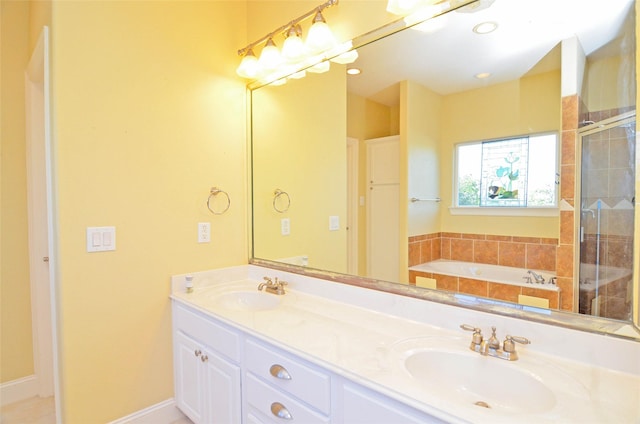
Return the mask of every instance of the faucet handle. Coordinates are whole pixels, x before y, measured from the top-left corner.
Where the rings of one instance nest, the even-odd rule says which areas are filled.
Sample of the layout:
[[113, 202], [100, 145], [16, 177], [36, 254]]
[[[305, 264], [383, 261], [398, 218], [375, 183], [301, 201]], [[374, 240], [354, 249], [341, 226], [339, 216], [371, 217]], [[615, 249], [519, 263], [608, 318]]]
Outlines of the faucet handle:
[[[270, 277], [266, 276], [262, 278], [264, 279], [263, 280], [269, 284], [272, 284], [273, 283]], [[276, 280], [277, 282], [277, 277]]]
[[530, 344], [531, 342], [530, 340], [524, 337], [515, 336], [507, 335], [503, 343], [503, 351], [511, 353], [515, 352], [515, 342], [522, 344]]
[[472, 345], [479, 345], [482, 343], [483, 339], [482, 332], [481, 334], [481, 329], [467, 324], [463, 324], [459, 326], [461, 327], [460, 328], [466, 331], [471, 331], [473, 332], [472, 339]]

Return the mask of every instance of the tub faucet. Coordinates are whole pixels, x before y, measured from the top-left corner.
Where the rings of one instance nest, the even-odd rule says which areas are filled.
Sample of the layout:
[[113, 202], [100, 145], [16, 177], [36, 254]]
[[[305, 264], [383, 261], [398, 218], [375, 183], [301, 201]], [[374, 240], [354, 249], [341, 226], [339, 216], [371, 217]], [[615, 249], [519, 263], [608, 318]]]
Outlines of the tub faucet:
[[527, 273], [531, 275], [534, 279], [536, 283], [540, 283], [541, 284], [545, 283], [545, 278], [541, 275], [531, 270], [528, 270]]
[[265, 282], [258, 285], [258, 290], [260, 291], [264, 288], [266, 292], [278, 295], [284, 295], [285, 293], [284, 286], [288, 284], [287, 282], [283, 281], [278, 281], [277, 277], [273, 280], [268, 277], [263, 277]]

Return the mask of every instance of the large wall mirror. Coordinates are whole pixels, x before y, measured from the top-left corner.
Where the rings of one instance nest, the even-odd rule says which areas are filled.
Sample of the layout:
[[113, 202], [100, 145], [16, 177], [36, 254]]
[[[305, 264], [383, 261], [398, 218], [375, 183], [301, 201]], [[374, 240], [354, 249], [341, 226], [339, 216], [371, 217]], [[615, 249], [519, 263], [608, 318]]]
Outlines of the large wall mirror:
[[[251, 134], [253, 225], [252, 262], [424, 298], [590, 330], [639, 339], [638, 316], [638, 226], [635, 209], [636, 183], [636, 13], [634, 0], [595, 1], [483, 0], [450, 5], [452, 9], [420, 24], [399, 21], [354, 40], [359, 57], [352, 65], [331, 65], [330, 71], [290, 80], [284, 85], [251, 86]], [[353, 67], [361, 73], [347, 75]]]

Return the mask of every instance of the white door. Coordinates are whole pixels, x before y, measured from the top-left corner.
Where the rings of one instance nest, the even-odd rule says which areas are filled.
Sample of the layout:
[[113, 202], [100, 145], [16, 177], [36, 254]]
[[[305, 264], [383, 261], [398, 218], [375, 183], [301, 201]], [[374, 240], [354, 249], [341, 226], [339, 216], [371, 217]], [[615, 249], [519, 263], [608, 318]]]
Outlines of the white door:
[[44, 27], [25, 73], [26, 116], [27, 176], [29, 236], [29, 254], [32, 304], [32, 320], [34, 351], [34, 367], [38, 385], [38, 395], [42, 397], [54, 396], [54, 364], [53, 347], [55, 340], [54, 325], [53, 278], [54, 256], [50, 249], [53, 224], [53, 216], [51, 206], [52, 193], [50, 116], [49, 99], [48, 28]]
[[377, 139], [367, 140], [367, 175], [368, 179], [367, 208], [367, 275], [372, 278], [390, 281], [397, 281], [399, 276], [400, 217], [399, 180], [400, 175], [399, 166], [399, 136], [394, 136]]

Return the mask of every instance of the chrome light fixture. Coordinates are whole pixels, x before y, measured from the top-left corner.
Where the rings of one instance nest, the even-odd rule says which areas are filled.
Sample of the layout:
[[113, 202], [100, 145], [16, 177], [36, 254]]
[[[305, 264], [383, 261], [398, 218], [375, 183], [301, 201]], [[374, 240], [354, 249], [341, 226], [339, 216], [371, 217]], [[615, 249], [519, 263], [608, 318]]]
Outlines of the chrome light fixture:
[[331, 30], [327, 24], [321, 12], [317, 11], [313, 19], [312, 27], [310, 27], [306, 42], [306, 47], [311, 54], [318, 54], [335, 47], [336, 41]]
[[259, 68], [268, 72], [271, 72], [275, 70], [280, 66], [282, 62], [282, 58], [280, 52], [276, 46], [272, 38], [269, 38], [265, 46], [262, 50], [260, 57], [258, 61]]
[[285, 61], [289, 63], [297, 63], [304, 59], [306, 55], [306, 50], [305, 45], [301, 38], [302, 30], [299, 24], [292, 25], [286, 33], [286, 38], [283, 45], [282, 52], [282, 56]]
[[258, 68], [259, 70], [258, 60], [253, 52], [251, 48], [246, 51], [240, 64], [237, 70], [238, 75], [244, 78], [252, 79], [258, 77]]
[[[257, 79], [274, 85], [285, 83], [287, 78], [295, 79], [304, 77], [307, 71], [313, 73], [327, 72], [330, 68], [329, 59], [335, 63], [346, 64], [351, 63], [357, 59], [358, 55], [350, 42], [341, 44], [337, 42], [322, 13], [325, 9], [338, 4], [338, 0], [327, 0], [327, 1], [308, 12], [282, 26], [238, 51], [238, 55], [242, 56], [242, 60], [236, 71], [239, 76], [249, 79]], [[309, 17], [313, 17], [306, 39], [302, 39], [303, 32], [301, 22]], [[282, 52], [278, 49], [274, 40], [279, 35], [283, 35], [285, 39], [282, 45]], [[254, 55], [254, 48], [264, 43], [259, 59]]]

